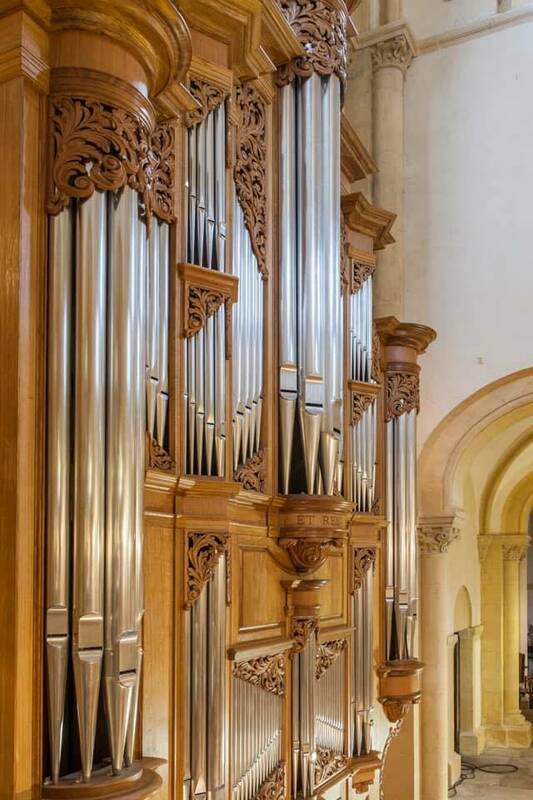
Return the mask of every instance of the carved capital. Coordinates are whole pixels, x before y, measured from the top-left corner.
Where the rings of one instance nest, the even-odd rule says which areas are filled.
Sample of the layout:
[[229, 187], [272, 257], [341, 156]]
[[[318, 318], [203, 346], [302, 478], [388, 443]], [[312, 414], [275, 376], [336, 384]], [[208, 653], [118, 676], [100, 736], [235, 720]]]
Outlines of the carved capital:
[[527, 542], [519, 543], [514, 542], [507, 544], [506, 543], [502, 544], [502, 555], [504, 561], [514, 561], [519, 562], [527, 555], [529, 544], [529, 539]]
[[224, 102], [227, 94], [223, 89], [201, 79], [191, 79], [189, 87], [189, 91], [198, 105], [193, 111], [189, 111], [185, 116], [185, 123], [186, 127], [192, 127], [202, 122], [207, 116], [212, 111]]
[[408, 38], [403, 32], [392, 38], [376, 43], [372, 48], [371, 52], [372, 66], [374, 71], [386, 67], [399, 68], [405, 74], [412, 61], [414, 55], [412, 47]]
[[291, 637], [293, 640], [293, 653], [299, 653], [304, 650], [311, 635], [317, 636], [319, 628], [319, 617], [310, 617], [308, 618], [293, 618], [291, 628]]
[[373, 566], [375, 562], [376, 554], [375, 548], [359, 547], [353, 549], [353, 559], [352, 582], [351, 592], [352, 594], [362, 587], [366, 575]]
[[264, 492], [266, 473], [266, 456], [265, 451], [261, 449], [243, 465], [236, 470], [234, 474], [234, 480], [242, 484], [244, 489], [253, 491]]
[[315, 785], [319, 785], [347, 766], [349, 761], [347, 756], [330, 749], [318, 747], [314, 769]]
[[266, 258], [266, 207], [267, 193], [266, 170], [266, 149], [265, 105], [258, 91], [249, 82], [237, 85], [236, 94], [236, 105], [239, 117], [236, 132], [236, 156], [234, 168], [234, 177], [237, 196], [244, 215], [245, 224], [250, 236], [251, 244], [261, 274], [266, 277], [268, 273]]
[[281, 548], [286, 549], [297, 572], [313, 572], [319, 569], [325, 562], [334, 548], [342, 548], [343, 542], [341, 539], [333, 538], [301, 537], [297, 538], [289, 538], [281, 537], [278, 541]]
[[141, 214], [149, 226], [153, 215], [168, 222], [174, 221], [174, 183], [175, 169], [174, 130], [171, 125], [161, 125], [152, 129], [146, 115], [137, 116], [130, 111], [90, 97], [69, 97], [54, 95], [50, 101], [50, 136], [51, 154], [50, 167], [51, 183], [47, 209], [50, 214], [57, 214], [68, 205], [71, 198], [87, 199], [97, 190], [117, 192], [127, 185], [139, 194]]
[[344, 2], [331, 0], [278, 0], [279, 6], [305, 50], [306, 55], [297, 58], [278, 69], [278, 85], [284, 85], [292, 80], [296, 74], [307, 78], [314, 72], [324, 76], [336, 74], [344, 84], [346, 77], [347, 39], [348, 14]]
[[460, 533], [460, 529], [454, 524], [453, 520], [445, 520], [441, 521], [429, 521], [418, 526], [418, 542], [421, 554], [426, 555], [446, 553], [451, 543], [459, 537]]
[[329, 668], [347, 648], [347, 640], [344, 638], [321, 643], [317, 649], [315, 675], [317, 682], [324, 675]]
[[419, 411], [419, 406], [420, 402], [419, 395], [419, 368], [415, 369], [409, 369], [388, 371], [386, 375], [386, 420], [387, 422], [404, 414], [414, 410]]
[[228, 551], [228, 536], [222, 534], [190, 532], [187, 535], [186, 562], [185, 603], [185, 608], [191, 608], [199, 597], [204, 587], [213, 576], [220, 557]]
[[280, 762], [262, 785], [254, 799], [257, 800], [284, 800], [285, 794], [286, 771], [284, 762]]
[[283, 655], [276, 655], [256, 658], [248, 661], [235, 662], [232, 670], [235, 677], [257, 686], [267, 692], [280, 696], [284, 695], [285, 691], [285, 660]]

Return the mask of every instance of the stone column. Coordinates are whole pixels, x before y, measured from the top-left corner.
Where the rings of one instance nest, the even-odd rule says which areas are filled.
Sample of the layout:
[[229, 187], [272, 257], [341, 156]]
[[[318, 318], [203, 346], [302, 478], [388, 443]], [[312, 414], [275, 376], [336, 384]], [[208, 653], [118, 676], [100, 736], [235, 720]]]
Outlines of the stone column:
[[481, 672], [480, 668], [482, 624], [459, 631], [460, 647], [460, 663], [461, 721], [460, 750], [462, 755], [479, 755], [484, 748], [484, 734], [481, 724]]
[[[393, 229], [395, 243], [379, 254], [375, 283], [375, 316], [395, 316], [401, 320], [404, 316], [403, 220], [404, 192], [404, 86], [405, 74], [414, 54], [414, 48], [408, 28], [404, 25], [398, 24], [393, 26], [387, 26], [385, 37], [379, 39], [373, 44], [371, 52], [373, 72], [373, 156], [379, 167], [379, 172], [374, 176], [373, 189], [373, 201], [377, 206], [394, 212], [397, 216]], [[379, 29], [374, 34], [374, 38], [383, 37]]]
[[504, 724], [508, 726], [523, 725], [525, 721], [519, 707], [519, 662], [520, 640], [520, 562], [526, 555], [530, 537], [517, 534], [504, 535], [501, 536], [502, 543], [503, 565], [503, 608], [504, 698]]
[[454, 516], [424, 519], [419, 527], [419, 543], [421, 558], [421, 589], [420, 594], [421, 616], [421, 659], [425, 664], [422, 682], [421, 726], [423, 731], [421, 759], [422, 774], [421, 779], [421, 795], [424, 800], [446, 800], [448, 793], [448, 636], [449, 632], [448, 617], [449, 612], [447, 551], [449, 546], [460, 534], [454, 523]]

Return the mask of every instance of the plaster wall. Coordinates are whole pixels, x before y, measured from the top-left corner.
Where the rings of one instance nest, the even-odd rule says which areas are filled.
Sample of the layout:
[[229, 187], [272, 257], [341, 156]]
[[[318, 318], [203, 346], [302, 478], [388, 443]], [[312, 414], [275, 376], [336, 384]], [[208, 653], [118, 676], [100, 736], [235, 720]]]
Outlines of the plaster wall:
[[[409, 69], [406, 84], [405, 144], [406, 150], [405, 226], [405, 319], [427, 323], [438, 330], [438, 338], [422, 360], [422, 409], [419, 421], [419, 445], [454, 406], [489, 382], [533, 363], [533, 346], [531, 338], [531, 299], [533, 288], [530, 187], [533, 182], [533, 116], [528, 98], [533, 94], [533, 23], [527, 22], [417, 57]], [[407, 0], [406, 17], [415, 31], [435, 15], [427, 11], [427, 0]], [[431, 2], [435, 9], [458, 7], [458, 2]], [[481, 0], [473, 0], [460, 6], [482, 6]]]
[[473, 23], [497, 13], [498, 4], [496, 0], [447, 0], [404, 0], [404, 14], [417, 38], [427, 37], [434, 35]]

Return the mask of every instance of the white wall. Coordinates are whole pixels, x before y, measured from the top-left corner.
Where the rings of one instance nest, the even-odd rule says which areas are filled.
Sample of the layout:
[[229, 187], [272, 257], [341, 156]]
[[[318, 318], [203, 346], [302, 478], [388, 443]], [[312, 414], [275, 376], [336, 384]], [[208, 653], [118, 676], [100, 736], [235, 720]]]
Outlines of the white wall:
[[498, 5], [497, 0], [404, 0], [404, 14], [417, 38], [427, 37], [470, 24], [496, 13]]
[[[422, 360], [422, 409], [419, 428], [420, 446], [440, 420], [461, 401], [486, 384], [502, 376], [533, 364], [533, 23], [524, 23], [416, 58], [408, 73], [406, 88], [406, 189], [405, 222], [406, 320], [426, 323], [436, 328], [439, 337]], [[408, 0], [408, 5], [420, 5], [423, 0]], [[448, 5], [467, 0], [452, 0]]]

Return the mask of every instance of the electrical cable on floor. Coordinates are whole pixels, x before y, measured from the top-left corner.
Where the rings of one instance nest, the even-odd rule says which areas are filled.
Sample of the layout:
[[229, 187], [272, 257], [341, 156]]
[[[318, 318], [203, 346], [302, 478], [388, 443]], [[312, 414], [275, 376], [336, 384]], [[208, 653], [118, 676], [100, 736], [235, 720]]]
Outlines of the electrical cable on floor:
[[490, 763], [477, 765], [470, 762], [461, 761], [461, 771], [460, 776], [456, 782], [449, 788], [448, 797], [452, 798], [457, 796], [457, 789], [465, 780], [474, 779], [476, 771], [494, 774], [504, 774], [518, 772], [518, 766], [511, 764], [506, 764]]

